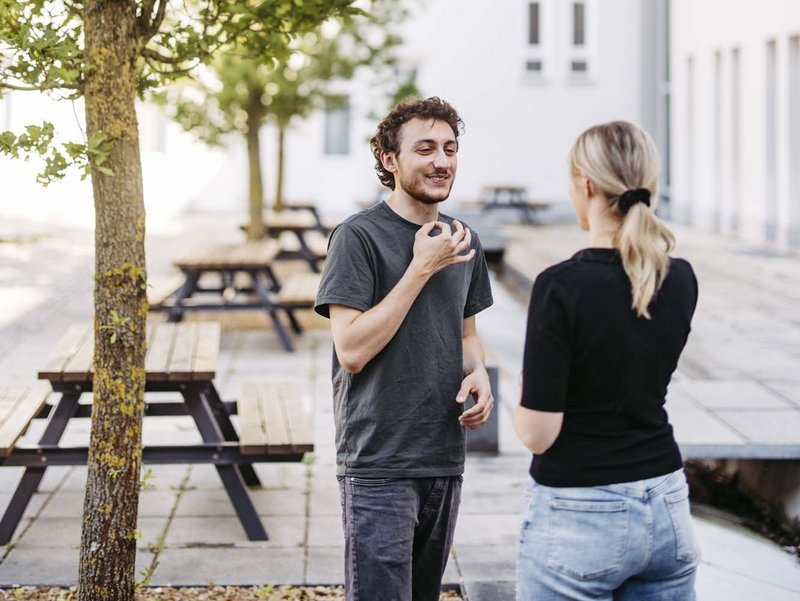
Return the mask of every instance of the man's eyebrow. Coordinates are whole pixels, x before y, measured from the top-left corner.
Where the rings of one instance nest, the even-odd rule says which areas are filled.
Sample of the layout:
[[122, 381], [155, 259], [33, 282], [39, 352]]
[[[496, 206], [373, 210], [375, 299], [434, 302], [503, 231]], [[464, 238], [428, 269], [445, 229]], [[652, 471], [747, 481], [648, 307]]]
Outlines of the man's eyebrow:
[[[440, 142], [434, 139], [421, 139], [414, 142], [414, 146], [425, 144], [431, 144], [436, 145]], [[457, 144], [457, 141], [454, 139], [449, 139], [444, 142], [444, 146], [451, 144]]]

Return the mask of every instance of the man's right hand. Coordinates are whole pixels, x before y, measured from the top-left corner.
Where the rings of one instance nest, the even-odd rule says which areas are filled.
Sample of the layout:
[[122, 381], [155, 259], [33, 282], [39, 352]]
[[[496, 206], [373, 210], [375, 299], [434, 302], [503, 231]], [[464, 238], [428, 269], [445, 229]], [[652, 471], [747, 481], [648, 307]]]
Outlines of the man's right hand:
[[[476, 249], [470, 249], [471, 239], [471, 232], [455, 219], [453, 225], [456, 231], [452, 231], [448, 224], [438, 221], [426, 223], [416, 232], [413, 252], [412, 267], [416, 267], [425, 274], [430, 276], [451, 265], [469, 262], [475, 257]], [[436, 236], [430, 235], [434, 229], [438, 229], [442, 232]], [[466, 254], [461, 254], [469, 249]]]

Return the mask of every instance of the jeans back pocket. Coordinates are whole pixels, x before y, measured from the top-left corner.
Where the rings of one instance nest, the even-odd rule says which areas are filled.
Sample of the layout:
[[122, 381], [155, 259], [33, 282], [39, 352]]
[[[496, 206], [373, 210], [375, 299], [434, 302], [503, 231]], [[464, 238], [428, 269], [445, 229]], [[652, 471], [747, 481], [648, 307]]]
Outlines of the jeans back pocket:
[[627, 501], [607, 501], [551, 499], [549, 509], [548, 554], [547, 559], [548, 567], [569, 575], [580, 580], [590, 580], [621, 571], [628, 544], [629, 532], [629, 511]]
[[697, 560], [699, 556], [699, 551], [694, 537], [691, 520], [688, 486], [678, 491], [664, 495], [665, 502], [671, 519], [676, 541], [677, 560], [686, 563], [691, 563]]

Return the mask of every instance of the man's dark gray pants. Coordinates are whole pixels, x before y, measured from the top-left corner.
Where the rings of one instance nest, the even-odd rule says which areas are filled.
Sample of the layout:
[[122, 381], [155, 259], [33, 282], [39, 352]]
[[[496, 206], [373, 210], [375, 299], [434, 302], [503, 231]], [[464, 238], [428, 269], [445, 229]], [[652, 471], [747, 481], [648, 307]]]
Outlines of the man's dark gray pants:
[[347, 601], [439, 601], [442, 578], [452, 544], [460, 500], [462, 476], [399, 479], [389, 478], [363, 478], [346, 476], [338, 478], [341, 495], [345, 541], [345, 581]]

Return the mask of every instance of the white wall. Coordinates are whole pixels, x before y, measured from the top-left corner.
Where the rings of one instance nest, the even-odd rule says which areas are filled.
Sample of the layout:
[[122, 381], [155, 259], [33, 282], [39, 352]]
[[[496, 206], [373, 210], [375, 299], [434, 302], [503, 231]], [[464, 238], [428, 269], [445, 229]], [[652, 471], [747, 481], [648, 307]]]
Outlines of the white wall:
[[[467, 126], [459, 154], [459, 170], [452, 199], [477, 200], [482, 185], [493, 183], [517, 183], [527, 186], [533, 197], [566, 202], [566, 155], [576, 136], [588, 126], [615, 118], [643, 122], [642, 74], [646, 71], [641, 44], [651, 42], [638, 35], [644, 4], [638, 0], [588, 0], [588, 42], [589, 81], [572, 79], [569, 70], [571, 32], [570, 3], [559, 0], [542, 0], [544, 77], [539, 80], [526, 76], [528, 1], [516, 0], [489, 2], [482, 0], [409, 0], [415, 14], [405, 28], [405, 60], [418, 68], [418, 84], [424, 95], [438, 95], [456, 106]], [[353, 109], [355, 128], [351, 141], [351, 157], [326, 157], [322, 151], [322, 116], [298, 127], [288, 146], [287, 195], [318, 198], [328, 212], [340, 213], [355, 210], [355, 201], [374, 196], [378, 182], [371, 165], [373, 161], [366, 140], [374, 130], [376, 119], [366, 118], [369, 112], [383, 113], [387, 109], [356, 96]]]
[[[525, 66], [532, 53], [527, 43], [528, 0], [406, 0], [414, 16], [405, 26], [405, 59], [418, 69], [418, 85], [424, 94], [440, 96], [455, 105], [466, 123], [453, 199], [474, 200], [485, 183], [525, 184], [536, 199], [567, 202], [566, 154], [575, 137], [588, 126], [613, 119], [630, 119], [652, 130], [652, 78], [647, 79], [654, 38], [642, 33], [644, 10], [651, 10], [657, 0], [586, 0], [588, 77], [577, 79], [570, 74], [571, 44], [571, 1], [542, 0], [542, 48], [538, 55], [545, 65], [544, 75], [537, 79], [526, 74]], [[139, 106], [148, 228], [166, 227], [184, 207], [245, 213], [247, 174], [243, 142], [233, 137], [226, 151], [210, 150], [160, 117], [156, 108]], [[322, 113], [294, 125], [286, 143], [286, 196], [291, 198], [316, 199], [325, 213], [338, 216], [357, 210], [357, 201], [374, 198], [380, 188], [367, 142], [379, 118], [389, 109], [367, 78], [342, 85], [342, 90], [351, 93], [352, 130], [349, 156], [325, 156]], [[87, 182], [68, 181], [43, 189], [33, 182], [33, 170], [0, 157], [0, 176], [15, 192], [0, 199], [0, 209], [59, 222], [92, 223], [91, 192]], [[12, 95], [9, 123], [16, 132], [23, 124], [40, 121], [44, 115], [70, 132], [69, 139], [79, 135], [70, 103], [55, 104], [39, 95]], [[276, 136], [274, 129], [265, 126], [262, 137], [267, 201], [273, 197]], [[19, 197], [31, 205], [22, 207]], [[75, 109], [82, 116], [80, 102]]]
[[[756, 242], [766, 242], [783, 248], [800, 245], [800, 108], [800, 95], [797, 88], [800, 75], [800, 39], [794, 42], [795, 53], [791, 59], [792, 39], [800, 35], [800, 3], [792, 0], [761, 0], [757, 2], [714, 0], [672, 0], [671, 33], [673, 168], [673, 214], [686, 221]], [[737, 93], [734, 49], [738, 49], [739, 85]], [[771, 76], [769, 42], [774, 42], [773, 76]], [[690, 60], [694, 62], [694, 75], [690, 83], [687, 65]]]

